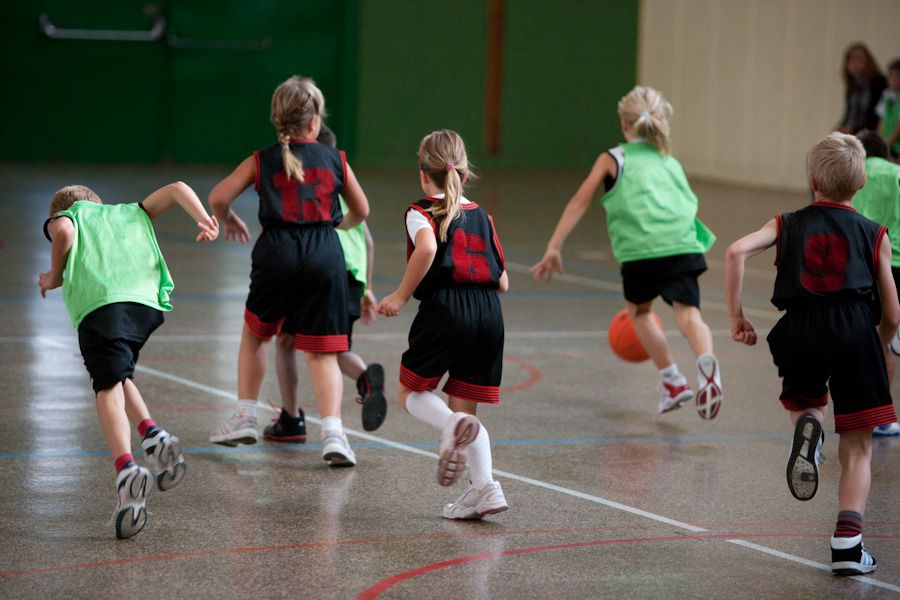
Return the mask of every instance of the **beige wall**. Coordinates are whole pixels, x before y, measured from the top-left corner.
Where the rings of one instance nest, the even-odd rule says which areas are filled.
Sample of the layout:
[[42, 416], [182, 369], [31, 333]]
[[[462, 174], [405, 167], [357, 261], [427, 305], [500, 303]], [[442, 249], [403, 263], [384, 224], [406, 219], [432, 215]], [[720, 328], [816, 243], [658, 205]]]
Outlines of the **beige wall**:
[[843, 85], [839, 74], [844, 48], [858, 39], [868, 44], [882, 69], [900, 53], [900, 0], [641, 0], [638, 81], [659, 88], [673, 104], [675, 112], [672, 124], [674, 152], [689, 174], [734, 182], [805, 190], [805, 156], [809, 147], [836, 125], [843, 111]]

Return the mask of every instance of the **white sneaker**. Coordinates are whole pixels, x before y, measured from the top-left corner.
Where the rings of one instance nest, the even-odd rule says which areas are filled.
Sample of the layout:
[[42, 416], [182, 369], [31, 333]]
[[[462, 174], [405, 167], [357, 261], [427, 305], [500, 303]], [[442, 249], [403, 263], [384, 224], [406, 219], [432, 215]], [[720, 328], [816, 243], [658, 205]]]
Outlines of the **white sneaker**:
[[830, 542], [832, 557], [832, 571], [834, 575], [847, 576], [859, 575], [874, 572], [877, 568], [877, 560], [865, 549], [861, 534], [853, 537], [831, 537]]
[[687, 380], [683, 375], [670, 382], [663, 380], [661, 382], [661, 395], [657, 413], [662, 414], [680, 408], [681, 404], [693, 397], [694, 393], [688, 384]]
[[228, 422], [218, 428], [209, 438], [210, 442], [227, 446], [235, 446], [238, 444], [254, 444], [258, 442], [259, 437], [257, 429], [257, 419], [255, 414], [250, 414], [245, 408], [237, 407]]
[[119, 472], [116, 482], [117, 490], [117, 503], [114, 516], [117, 539], [124, 539], [131, 538], [142, 530], [147, 520], [147, 512], [145, 506], [146, 499], [150, 492], [151, 486], [149, 482], [151, 475], [149, 471], [145, 468], [134, 465]]
[[323, 433], [322, 447], [322, 458], [331, 466], [355, 466], [357, 462], [356, 455], [350, 446], [344, 431], [328, 431]]
[[454, 503], [446, 505], [443, 510], [443, 517], [449, 519], [472, 520], [481, 518], [486, 515], [498, 513], [508, 510], [508, 504], [498, 481], [492, 481], [479, 491], [470, 482], [466, 490]]
[[879, 426], [873, 429], [873, 436], [887, 437], [885, 436], [895, 436], [900, 435], [900, 423], [896, 422], [888, 424]]
[[815, 496], [819, 482], [819, 468], [824, 440], [824, 436], [820, 422], [811, 415], [807, 414], [798, 418], [795, 427], [790, 456], [787, 465], [786, 474], [789, 490], [796, 499], [803, 501], [809, 500]]
[[466, 447], [476, 439], [480, 428], [480, 423], [476, 417], [462, 412], [457, 412], [452, 415], [442, 430], [439, 441], [438, 456], [437, 483], [442, 486], [448, 486], [455, 482], [466, 469]]
[[723, 397], [718, 359], [711, 354], [704, 354], [697, 359], [698, 383], [698, 390], [696, 396], [696, 408], [702, 418], [710, 420], [716, 417], [719, 411]]
[[167, 491], [175, 487], [183, 477], [186, 471], [186, 467], [179, 438], [170, 434], [165, 430], [161, 428], [155, 435], [142, 441], [142, 447], [145, 452], [149, 466], [155, 477], [158, 488], [162, 491]]

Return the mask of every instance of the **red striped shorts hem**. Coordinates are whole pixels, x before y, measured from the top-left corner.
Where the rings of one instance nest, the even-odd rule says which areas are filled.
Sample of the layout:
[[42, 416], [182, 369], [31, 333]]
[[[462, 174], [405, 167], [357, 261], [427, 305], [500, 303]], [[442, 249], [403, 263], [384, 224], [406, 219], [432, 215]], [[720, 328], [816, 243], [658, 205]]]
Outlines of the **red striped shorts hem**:
[[440, 381], [441, 376], [429, 378], [422, 377], [407, 368], [401, 364], [399, 380], [402, 385], [408, 389], [415, 392], [426, 391], [430, 391], [435, 389]]
[[335, 353], [345, 352], [349, 350], [348, 336], [346, 334], [328, 335], [313, 335], [295, 334], [294, 341], [294, 347], [299, 350], [308, 352]]
[[496, 404], [500, 402], [499, 386], [485, 386], [463, 382], [450, 377], [443, 388], [443, 391], [449, 395], [463, 399], [481, 403], [487, 403]]
[[889, 424], [898, 421], [893, 404], [882, 406], [848, 414], [835, 414], [835, 432], [840, 433], [861, 430], [870, 430], [881, 425]]

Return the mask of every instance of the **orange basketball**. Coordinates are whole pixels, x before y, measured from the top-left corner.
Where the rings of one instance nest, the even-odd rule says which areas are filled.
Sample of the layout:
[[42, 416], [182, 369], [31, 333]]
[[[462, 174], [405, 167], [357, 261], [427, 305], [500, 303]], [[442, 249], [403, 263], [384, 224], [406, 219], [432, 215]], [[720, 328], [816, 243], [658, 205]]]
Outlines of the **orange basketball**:
[[[627, 309], [623, 309], [612, 318], [608, 330], [608, 341], [613, 352], [625, 361], [634, 362], [640, 362], [648, 360], [649, 356], [636, 336], [631, 319], [628, 314]], [[664, 329], [662, 322], [656, 313], [652, 313], [653, 318], [660, 330]]]

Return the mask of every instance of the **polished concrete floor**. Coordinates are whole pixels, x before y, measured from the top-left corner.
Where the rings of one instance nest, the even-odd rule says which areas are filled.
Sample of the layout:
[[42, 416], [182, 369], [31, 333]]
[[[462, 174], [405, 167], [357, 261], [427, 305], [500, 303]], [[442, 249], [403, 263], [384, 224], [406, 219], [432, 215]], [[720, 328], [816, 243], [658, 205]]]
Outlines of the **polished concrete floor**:
[[[156, 223], [158, 237], [176, 283], [175, 308], [142, 352], [138, 383], [156, 420], [184, 441], [189, 476], [174, 491], [150, 494], [148, 526], [133, 540], [116, 541], [109, 519], [114, 506], [114, 470], [97, 423], [91, 390], [59, 291], [41, 300], [36, 275], [49, 266], [49, 247], [39, 231], [53, 190], [67, 183], [87, 183], [108, 201], [135, 201], [169, 180], [184, 179], [204, 197], [225, 168], [123, 168], [0, 164], [0, 379], [0, 598], [260, 597], [341, 598], [886, 598], [900, 595], [900, 438], [874, 442], [873, 485], [866, 520], [867, 545], [880, 562], [873, 577], [841, 579], [830, 576], [828, 541], [836, 512], [837, 436], [827, 436], [821, 490], [811, 502], [794, 501], [783, 478], [791, 426], [777, 399], [779, 384], [765, 344], [752, 349], [729, 342], [724, 308], [722, 258], [727, 242], [806, 201], [802, 195], [755, 191], [697, 182], [702, 217], [719, 236], [702, 282], [704, 315], [711, 326], [724, 373], [725, 403], [716, 421], [702, 421], [691, 407], [657, 416], [657, 377], [651, 364], [626, 364], [613, 357], [605, 341], [605, 325], [622, 304], [617, 268], [611, 259], [601, 211], [594, 206], [565, 249], [567, 275], [549, 286], [532, 283], [526, 268], [539, 258], [563, 205], [578, 184], [582, 173], [486, 174], [469, 195], [493, 213], [508, 260], [512, 289], [503, 299], [507, 330], [502, 403], [480, 414], [492, 437], [495, 465], [511, 510], [476, 523], [443, 521], [440, 508], [462, 490], [434, 484], [436, 433], [392, 405], [386, 424], [374, 435], [362, 434], [351, 386], [345, 392], [344, 420], [360, 461], [355, 469], [330, 470], [320, 458], [317, 425], [311, 419], [308, 445], [260, 445], [227, 449], [209, 444], [209, 431], [227, 416], [234, 398], [238, 340], [249, 271], [249, 248], [223, 241], [206, 246], [194, 244], [191, 220], [173, 210]], [[360, 172], [373, 209], [370, 223], [377, 245], [375, 290], [379, 297], [397, 285], [404, 264], [403, 206], [419, 196], [414, 172]], [[353, 346], [367, 359], [386, 365], [391, 395], [414, 305], [397, 318], [357, 328]], [[777, 317], [768, 302], [773, 274], [771, 251], [751, 261], [746, 284], [747, 313], [760, 330], [768, 330]], [[694, 372], [685, 340], [670, 330], [673, 351], [684, 372]], [[279, 404], [273, 369], [269, 369], [261, 401]], [[255, 220], [254, 198], [246, 194], [236, 205], [247, 221]], [[315, 417], [309, 386], [304, 385], [304, 408]], [[673, 314], [660, 306], [666, 327], [674, 328]], [[261, 426], [273, 415], [261, 410]]]

